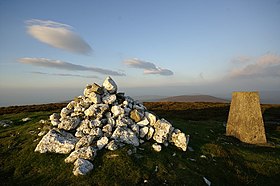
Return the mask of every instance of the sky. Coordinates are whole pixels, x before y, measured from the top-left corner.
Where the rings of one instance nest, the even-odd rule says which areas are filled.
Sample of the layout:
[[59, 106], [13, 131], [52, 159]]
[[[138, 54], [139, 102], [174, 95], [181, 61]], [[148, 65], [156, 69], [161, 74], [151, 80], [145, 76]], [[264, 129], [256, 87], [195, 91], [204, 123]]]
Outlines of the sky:
[[53, 102], [69, 100], [76, 96], [81, 95], [86, 84], [91, 84], [95, 82], [101, 84], [107, 76], [111, 76], [118, 85], [120, 91], [132, 96], [155, 95], [165, 96], [191, 94], [208, 94], [223, 97], [230, 97], [232, 91], [243, 91], [280, 92], [280, 0], [185, 0], [140, 0], [107, 0], [103, 1], [91, 0], [76, 1], [72, 0], [50, 0], [46, 1], [28, 0], [1, 0], [0, 8], [0, 106]]

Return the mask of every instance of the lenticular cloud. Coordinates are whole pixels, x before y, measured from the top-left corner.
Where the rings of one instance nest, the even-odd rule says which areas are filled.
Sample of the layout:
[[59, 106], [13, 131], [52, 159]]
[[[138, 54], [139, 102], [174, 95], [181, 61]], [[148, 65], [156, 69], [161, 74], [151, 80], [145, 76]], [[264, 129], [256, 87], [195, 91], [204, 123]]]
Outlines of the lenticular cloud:
[[90, 54], [92, 51], [92, 49], [81, 37], [71, 30], [72, 28], [71, 26], [64, 24], [52, 21], [46, 20], [41, 20], [34, 19], [26, 21], [27, 27], [27, 31], [31, 36], [40, 41], [53, 47], [57, 48], [62, 49], [69, 52], [83, 54]]

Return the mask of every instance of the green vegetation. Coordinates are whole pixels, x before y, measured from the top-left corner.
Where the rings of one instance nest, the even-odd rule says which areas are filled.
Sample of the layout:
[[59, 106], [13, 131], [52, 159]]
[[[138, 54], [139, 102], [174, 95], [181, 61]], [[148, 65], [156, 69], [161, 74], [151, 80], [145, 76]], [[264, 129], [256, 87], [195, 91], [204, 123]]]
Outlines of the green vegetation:
[[[0, 120], [12, 120], [14, 124], [10, 127], [0, 129], [0, 185], [147, 185], [204, 185], [203, 176], [211, 181], [213, 185], [279, 185], [280, 165], [280, 105], [263, 105], [262, 108], [268, 140], [269, 144], [261, 146], [250, 145], [242, 143], [234, 138], [225, 136], [225, 127], [223, 126], [227, 119], [229, 104], [201, 103], [144, 103], [150, 110], [170, 121], [175, 126], [191, 136], [189, 145], [194, 151], [183, 152], [172, 146], [164, 147], [162, 151], [158, 153], [151, 149], [151, 143], [144, 143], [136, 153], [129, 156], [126, 152], [134, 147], [127, 146], [116, 151], [100, 151], [94, 161], [94, 169], [89, 175], [76, 177], [72, 174], [73, 164], [65, 164], [64, 160], [68, 155], [34, 153], [34, 150], [41, 137], [36, 136], [46, 124], [39, 124], [40, 119], [47, 119], [51, 113], [60, 109], [58, 105], [53, 106], [36, 106], [31, 109], [20, 107], [20, 110], [6, 108], [5, 114], [0, 114]], [[32, 121], [24, 122], [20, 119], [30, 117]]]

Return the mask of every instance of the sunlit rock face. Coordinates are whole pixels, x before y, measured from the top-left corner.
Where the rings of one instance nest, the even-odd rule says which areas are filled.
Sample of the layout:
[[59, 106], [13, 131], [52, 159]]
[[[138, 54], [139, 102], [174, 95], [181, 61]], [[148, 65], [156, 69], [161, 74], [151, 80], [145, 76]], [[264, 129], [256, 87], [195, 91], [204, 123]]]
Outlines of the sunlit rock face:
[[167, 120], [158, 118], [155, 114], [147, 110], [145, 106], [122, 93], [117, 93], [118, 87], [111, 77], [107, 77], [101, 86], [96, 83], [87, 86], [84, 90], [84, 95], [77, 97], [58, 113], [54, 113], [49, 117], [53, 128], [41, 139], [35, 150], [37, 152], [44, 153], [49, 152], [60, 153], [69, 155], [65, 160], [66, 163], [74, 163], [73, 174], [77, 176], [86, 174], [93, 169], [94, 157], [98, 154], [97, 151], [106, 150], [114, 151], [126, 145], [131, 145], [137, 148], [147, 141], [152, 141], [152, 149], [159, 152], [170, 143], [176, 146], [181, 150], [186, 151], [188, 142], [186, 135], [179, 130], [174, 128]]

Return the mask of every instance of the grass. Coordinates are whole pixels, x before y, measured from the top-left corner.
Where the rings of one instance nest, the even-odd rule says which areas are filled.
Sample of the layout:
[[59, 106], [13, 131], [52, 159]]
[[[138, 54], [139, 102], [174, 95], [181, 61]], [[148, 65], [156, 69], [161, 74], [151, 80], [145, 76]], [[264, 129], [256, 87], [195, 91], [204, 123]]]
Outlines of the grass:
[[[145, 103], [149, 110], [170, 121], [175, 126], [191, 136], [189, 145], [194, 151], [183, 152], [172, 146], [164, 147], [159, 154], [151, 149], [152, 141], [141, 145], [141, 149], [137, 149], [136, 153], [129, 156], [126, 152], [134, 147], [128, 146], [116, 151], [100, 151], [94, 161], [94, 170], [86, 176], [75, 177], [72, 173], [73, 164], [65, 164], [64, 159], [68, 156], [49, 153], [45, 154], [35, 153], [34, 150], [41, 137], [36, 136], [45, 125], [38, 122], [42, 119], [47, 119], [52, 112], [59, 111], [58, 107], [37, 106], [45, 111], [42, 111], [33, 107], [31, 111], [21, 107], [22, 112], [11, 110], [7, 113], [0, 115], [0, 120], [11, 120], [15, 123], [9, 128], [0, 128], [0, 185], [161, 185], [165, 184], [172, 185], [204, 185], [203, 176], [211, 181], [213, 185], [279, 185], [280, 165], [280, 105], [263, 105], [262, 110], [269, 144], [262, 146], [258, 146], [245, 144], [234, 138], [225, 136], [225, 128], [222, 124], [226, 123], [229, 104], [199, 103]], [[33, 120], [22, 123], [21, 118], [29, 117]]]

